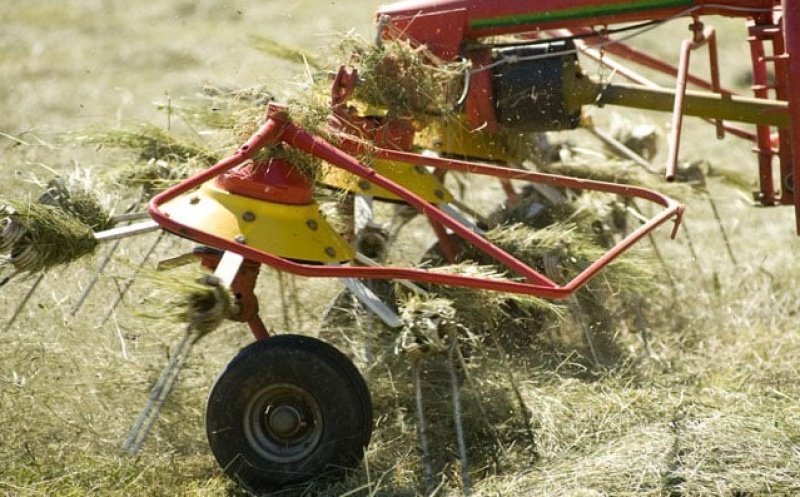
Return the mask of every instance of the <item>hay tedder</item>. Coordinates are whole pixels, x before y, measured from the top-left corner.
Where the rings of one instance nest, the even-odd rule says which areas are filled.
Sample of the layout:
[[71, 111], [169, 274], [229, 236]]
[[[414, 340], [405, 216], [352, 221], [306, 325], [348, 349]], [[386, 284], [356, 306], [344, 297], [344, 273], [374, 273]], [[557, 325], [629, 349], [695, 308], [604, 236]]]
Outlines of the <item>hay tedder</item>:
[[[431, 66], [462, 62], [464, 70], [445, 117], [439, 109], [428, 109], [424, 117], [358, 103], [360, 74], [345, 64], [332, 79], [328, 118], [323, 126], [311, 131], [284, 106], [269, 103], [262, 125], [233, 155], [153, 197], [147, 208], [152, 221], [97, 234], [108, 240], [158, 228], [202, 245], [196, 252], [202, 264], [215, 272], [213, 284], [230, 289], [236, 300], [226, 318], [246, 323], [257, 340], [234, 358], [213, 386], [207, 406], [207, 433], [213, 453], [225, 472], [253, 488], [300, 481], [320, 473], [326, 467], [356, 462], [371, 438], [372, 410], [369, 391], [356, 366], [327, 342], [299, 335], [272, 336], [259, 317], [255, 286], [261, 263], [302, 277], [343, 279], [350, 293], [391, 328], [402, 326], [401, 319], [364, 280], [395, 280], [418, 292], [446, 286], [558, 299], [568, 298], [638, 241], [669, 220], [676, 234], [684, 207], [667, 196], [643, 187], [536, 172], [520, 167], [524, 158], [508, 146], [504, 136], [533, 141], [538, 133], [586, 127], [582, 109], [589, 106], [622, 106], [673, 113], [665, 179], [676, 178], [683, 116], [698, 116], [713, 122], [720, 138], [726, 135], [753, 142], [760, 186], [756, 198], [763, 206], [793, 205], [800, 214], [800, 177], [794, 174], [800, 159], [800, 0], [575, 0], [413, 0], [383, 6], [377, 14], [378, 45], [400, 40], [420, 49]], [[444, 187], [448, 171], [475, 178], [471, 185], [499, 185], [508, 205], [528, 201], [522, 191], [538, 191], [543, 199], [563, 190], [602, 193], [656, 204], [658, 211], [608, 244], [606, 253], [562, 283], [486, 238], [487, 222]], [[435, 267], [386, 265], [384, 259], [389, 238], [373, 220], [375, 204], [381, 201], [413, 208], [426, 220], [437, 240], [436, 251], [446, 261], [455, 262], [465, 247], [504, 268], [507, 278], [466, 274]], [[703, 22], [714, 16], [741, 18], [750, 48], [754, 96], [743, 96], [721, 87], [714, 29]], [[688, 23], [690, 36], [676, 49], [680, 59], [676, 67], [621, 42], [669, 20]], [[347, 230], [335, 229], [323, 216], [313, 194], [316, 187], [346, 191], [356, 215]], [[269, 154], [274, 149], [299, 152], [324, 162], [324, 173], [313, 178], [299, 171], [290, 154]], [[703, 46], [710, 55], [710, 78], [704, 79], [688, 72], [690, 54]], [[629, 82], [602, 81], [584, 71], [577, 59], [586, 57]], [[633, 63], [674, 77], [674, 88], [660, 87], [631, 69]], [[547, 206], [540, 200], [525, 206], [531, 217]], [[388, 78], [400, 71], [390, 60], [383, 65]], [[620, 145], [620, 150], [637, 158], [633, 151]]]

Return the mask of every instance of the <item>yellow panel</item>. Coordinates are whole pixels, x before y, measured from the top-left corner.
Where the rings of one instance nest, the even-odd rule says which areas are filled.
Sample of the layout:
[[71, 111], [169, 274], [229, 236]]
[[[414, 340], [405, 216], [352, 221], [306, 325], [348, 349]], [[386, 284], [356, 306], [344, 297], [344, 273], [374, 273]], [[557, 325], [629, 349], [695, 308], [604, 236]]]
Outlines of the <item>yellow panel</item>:
[[[382, 160], [375, 160], [372, 166], [378, 173], [406, 188], [431, 203], [441, 203], [451, 202], [453, 198], [440, 181], [425, 168], [401, 162]], [[400, 200], [399, 197], [373, 184], [339, 168], [327, 164], [319, 181], [323, 185], [355, 193], [367, 195], [386, 200]]]
[[[509, 143], [509, 137], [503, 134], [478, 131], [471, 131], [466, 123], [459, 120], [451, 120], [446, 123], [441, 121], [431, 121], [416, 137], [415, 144], [421, 148], [428, 149], [444, 155], [497, 162], [508, 162], [520, 159], [510, 145], [517, 145]], [[518, 140], [521, 136], [513, 136], [514, 140]]]
[[331, 227], [320, 213], [318, 204], [292, 205], [269, 202], [231, 193], [218, 188], [211, 183], [206, 183], [198, 191], [181, 196], [165, 204], [162, 209], [170, 218], [187, 226], [214, 234], [228, 240], [243, 236], [246, 244], [270, 254], [293, 259], [324, 263], [343, 262], [352, 258], [354, 253], [348, 243]]

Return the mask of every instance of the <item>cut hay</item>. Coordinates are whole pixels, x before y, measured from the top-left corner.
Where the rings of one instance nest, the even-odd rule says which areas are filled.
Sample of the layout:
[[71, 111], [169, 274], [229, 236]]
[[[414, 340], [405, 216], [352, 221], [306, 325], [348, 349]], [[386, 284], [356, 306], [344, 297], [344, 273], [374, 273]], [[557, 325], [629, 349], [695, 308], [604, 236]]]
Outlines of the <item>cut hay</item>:
[[416, 47], [404, 40], [386, 40], [379, 46], [362, 38], [351, 36], [343, 40], [338, 49], [343, 60], [346, 60], [358, 70], [359, 80], [354, 97], [368, 105], [383, 109], [397, 115], [425, 119], [430, 117], [454, 114], [457, 100], [462, 92], [465, 73], [469, 66], [464, 63], [444, 63], [423, 46]]
[[[484, 292], [454, 287], [435, 287], [436, 295], [450, 299], [457, 310], [457, 320], [486, 342], [510, 350], [526, 351], [537, 344], [547, 343], [555, 347], [574, 350], [597, 366], [613, 364], [620, 356], [616, 334], [622, 326], [619, 322], [640, 312], [643, 298], [655, 292], [649, 262], [629, 253], [610, 264], [569, 299], [554, 302], [530, 296], [492, 292]], [[586, 233], [573, 223], [554, 223], [539, 230], [520, 222], [496, 227], [485, 234], [487, 239], [558, 283], [565, 284], [605, 253], [606, 249], [597, 243], [592, 233]], [[459, 255], [459, 264], [431, 268], [431, 270], [495, 279], [502, 278], [520, 281], [520, 277], [511, 273], [486, 255], [467, 245]], [[434, 267], [442, 263], [433, 259]]]
[[92, 228], [58, 207], [34, 203], [25, 203], [5, 200], [2, 212], [2, 239], [0, 243], [0, 252], [8, 254], [3, 262], [12, 266], [18, 272], [25, 272], [31, 274], [46, 270], [58, 265], [68, 263], [93, 252], [97, 245]]
[[395, 351], [403, 353], [414, 359], [419, 359], [426, 355], [446, 352], [448, 347], [447, 342], [455, 338], [447, 335], [446, 329], [452, 329], [456, 319], [457, 312], [452, 301], [445, 298], [430, 296], [411, 295], [400, 304], [401, 318], [404, 323], [404, 327], [398, 338]]
[[[488, 232], [486, 236], [491, 241], [529, 265], [543, 270], [550, 277], [564, 284], [602, 256], [607, 250], [596, 242], [592, 233], [587, 233], [574, 223], [558, 223], [539, 229], [535, 229], [523, 223], [518, 223], [498, 227]], [[652, 279], [652, 273], [648, 261], [637, 259], [637, 252], [628, 252], [610, 264], [598, 276], [611, 287], [618, 290], [625, 288], [635, 293], [641, 293], [647, 290]]]
[[[533, 296], [446, 286], [435, 286], [436, 295], [450, 302], [455, 312], [453, 319], [469, 327], [476, 334], [486, 336], [488, 330], [494, 329], [503, 321], [513, 319], [517, 324], [530, 323], [540, 324], [545, 321], [558, 321], [563, 317], [564, 311], [562, 306], [551, 301]], [[508, 273], [495, 265], [483, 264], [471, 261], [464, 261], [457, 264], [434, 267], [429, 271], [476, 277], [487, 279], [508, 279]]]

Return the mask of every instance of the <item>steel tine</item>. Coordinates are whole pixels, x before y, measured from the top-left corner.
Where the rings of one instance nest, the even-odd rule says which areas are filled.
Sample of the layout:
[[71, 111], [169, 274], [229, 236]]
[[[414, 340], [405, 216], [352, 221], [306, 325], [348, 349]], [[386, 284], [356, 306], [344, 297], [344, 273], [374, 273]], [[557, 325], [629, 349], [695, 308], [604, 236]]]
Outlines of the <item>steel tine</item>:
[[164, 239], [165, 232], [161, 231], [136, 268], [133, 275], [127, 279], [123, 287], [106, 313], [99, 326], [102, 326], [106, 323], [116, 308], [122, 301], [141, 270], [152, 255], [159, 244]]
[[36, 279], [24, 297], [15, 310], [12, 316], [8, 322], [3, 329], [3, 332], [7, 332], [12, 327], [14, 323], [25, 307], [35, 291], [41, 282], [44, 278], [45, 274], [41, 273]]
[[123, 444], [123, 449], [131, 455], [136, 455], [141, 448], [153, 425], [164, 402], [172, 390], [179, 373], [183, 367], [191, 349], [198, 337], [192, 331], [193, 325], [189, 325], [180, 341], [174, 350], [168, 363], [163, 370], [158, 380], [151, 390], [147, 403], [140, 413]]
[[110, 262], [114, 253], [117, 251], [121, 242], [121, 239], [117, 239], [110, 248], [104, 257], [97, 269], [94, 273], [89, 283], [73, 307], [70, 313], [71, 316], [75, 316], [80, 310], [106, 267]]
[[[163, 370], [158, 380], [151, 390], [148, 400], [138, 417], [122, 446], [123, 450], [132, 455], [136, 455], [141, 448], [158, 416], [160, 409], [172, 390], [193, 346], [205, 334], [196, 332], [196, 323], [192, 322], [188, 325], [182, 338], [174, 349], [169, 361]], [[214, 273], [222, 285], [230, 287], [244, 260], [242, 256], [232, 252], [226, 251], [220, 260]]]

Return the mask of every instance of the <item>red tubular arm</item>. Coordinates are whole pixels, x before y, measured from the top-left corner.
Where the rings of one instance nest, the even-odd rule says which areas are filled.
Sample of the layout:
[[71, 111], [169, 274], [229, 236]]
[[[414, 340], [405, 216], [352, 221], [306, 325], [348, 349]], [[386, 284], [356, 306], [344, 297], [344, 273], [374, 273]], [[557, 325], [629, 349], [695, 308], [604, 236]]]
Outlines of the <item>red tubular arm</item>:
[[[663, 195], [644, 188], [523, 171], [497, 166], [421, 156], [417, 154], [383, 149], [370, 150], [376, 157], [500, 178], [534, 182], [563, 187], [594, 190], [644, 199], [662, 205], [666, 209], [630, 234], [565, 285], [560, 286], [485, 239], [467, 229], [456, 220], [400, 185], [382, 176], [360, 163], [345, 151], [356, 154], [363, 150], [363, 145], [345, 140], [341, 150], [322, 139], [286, 121], [282, 113], [273, 109], [265, 125], [232, 156], [154, 197], [148, 206], [150, 215], [162, 228], [202, 244], [239, 254], [248, 259], [299, 275], [310, 277], [348, 277], [374, 279], [402, 279], [425, 283], [531, 295], [554, 299], [566, 298], [587, 282], [603, 268], [644, 236], [673, 217], [677, 217], [676, 230], [684, 207]], [[527, 282], [449, 274], [414, 268], [390, 267], [327, 266], [301, 263], [273, 255], [243, 244], [183, 225], [167, 217], [160, 209], [163, 204], [247, 160], [261, 147], [278, 140], [321, 158], [334, 165], [359, 176], [399, 196], [429, 217], [453, 230], [457, 234], [525, 278]]]

